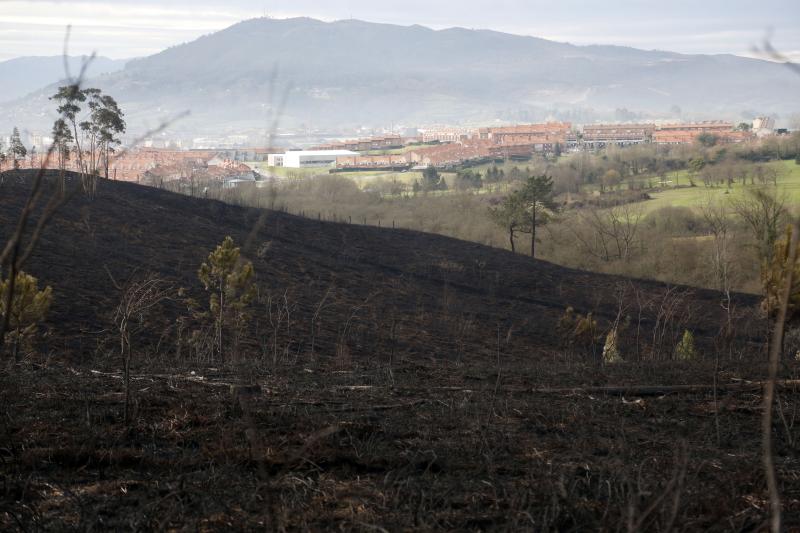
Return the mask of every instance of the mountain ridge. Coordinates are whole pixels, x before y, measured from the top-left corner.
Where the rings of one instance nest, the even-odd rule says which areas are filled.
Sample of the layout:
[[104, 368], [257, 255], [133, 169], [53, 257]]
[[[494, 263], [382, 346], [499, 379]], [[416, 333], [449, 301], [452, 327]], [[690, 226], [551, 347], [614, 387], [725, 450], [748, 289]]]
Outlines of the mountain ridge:
[[[415, 125], [439, 123], [522, 122], [555, 118], [577, 121], [611, 120], [622, 110], [638, 118], [725, 118], [733, 120], [756, 114], [786, 115], [800, 109], [795, 76], [780, 64], [732, 55], [689, 55], [611, 45], [576, 45], [494, 31], [459, 28], [436, 30], [417, 25], [407, 26], [351, 20], [325, 22], [304, 17], [289, 19], [253, 18], [147, 57], [129, 61], [123, 70], [90, 80], [120, 100], [134, 127], [190, 108], [193, 116], [179, 127], [192, 132], [216, 132], [246, 129], [263, 130], [269, 117], [281, 112], [280, 125], [287, 128], [385, 126], [389, 123]], [[0, 109], [0, 123], [26, 116], [25, 107], [41, 109], [42, 95]]]

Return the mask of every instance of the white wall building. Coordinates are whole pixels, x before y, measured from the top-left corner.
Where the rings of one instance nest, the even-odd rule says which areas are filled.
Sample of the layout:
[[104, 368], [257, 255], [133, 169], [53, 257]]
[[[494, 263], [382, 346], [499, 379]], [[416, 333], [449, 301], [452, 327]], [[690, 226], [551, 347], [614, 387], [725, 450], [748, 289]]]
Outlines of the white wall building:
[[752, 120], [752, 128], [753, 132], [759, 137], [768, 136], [774, 134], [775, 120], [771, 117], [758, 117]]
[[288, 151], [283, 154], [268, 154], [268, 165], [276, 167], [301, 168], [326, 167], [335, 165], [338, 156], [357, 155], [357, 153], [349, 150], [321, 150], [317, 151]]

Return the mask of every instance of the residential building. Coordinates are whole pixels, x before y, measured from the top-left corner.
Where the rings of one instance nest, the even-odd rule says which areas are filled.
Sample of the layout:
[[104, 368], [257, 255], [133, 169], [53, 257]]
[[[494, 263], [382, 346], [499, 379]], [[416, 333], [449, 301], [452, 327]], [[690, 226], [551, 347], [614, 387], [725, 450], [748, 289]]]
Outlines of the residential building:
[[462, 128], [432, 128], [434, 129], [420, 130], [420, 136], [423, 143], [430, 143], [434, 142], [447, 143], [454, 143], [470, 139], [472, 137], [472, 133], [470, 130]]
[[600, 148], [611, 145], [624, 146], [639, 144], [649, 142], [656, 128], [655, 124], [593, 124], [589, 125], [584, 125], [582, 129], [582, 143], [588, 148]]
[[515, 145], [528, 144], [552, 147], [556, 144], [566, 145], [573, 126], [568, 122], [550, 122], [548, 123], [519, 125], [511, 126], [482, 128], [478, 129], [478, 138], [482, 140], [491, 140], [494, 144], [507, 145]]
[[754, 137], [750, 132], [736, 131], [732, 123], [720, 121], [709, 121], [705, 122], [669, 124], [659, 125], [653, 133], [652, 142], [656, 144], [690, 144], [696, 142], [699, 136], [706, 134], [713, 135], [718, 143], [723, 144], [737, 143], [746, 141]]

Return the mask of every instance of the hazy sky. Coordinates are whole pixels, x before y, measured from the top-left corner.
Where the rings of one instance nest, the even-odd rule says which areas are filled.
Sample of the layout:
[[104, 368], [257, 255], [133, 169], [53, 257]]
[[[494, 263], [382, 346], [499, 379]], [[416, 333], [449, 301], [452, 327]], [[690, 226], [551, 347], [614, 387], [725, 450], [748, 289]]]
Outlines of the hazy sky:
[[240, 20], [266, 15], [274, 17], [307, 16], [328, 20], [352, 18], [405, 25], [420, 24], [436, 28], [452, 27], [485, 28], [579, 44], [615, 44], [688, 53], [729, 53], [752, 56], [752, 47], [761, 43], [770, 30], [774, 46], [800, 61], [800, 0], [447, 0], [228, 0], [222, 1], [200, 0], [95, 0], [73, 1], [43, 0], [0, 0], [0, 60], [27, 55], [57, 55], [61, 53], [65, 25], [73, 25], [70, 52], [76, 54], [98, 53], [113, 58], [126, 58], [150, 54], [226, 27]]

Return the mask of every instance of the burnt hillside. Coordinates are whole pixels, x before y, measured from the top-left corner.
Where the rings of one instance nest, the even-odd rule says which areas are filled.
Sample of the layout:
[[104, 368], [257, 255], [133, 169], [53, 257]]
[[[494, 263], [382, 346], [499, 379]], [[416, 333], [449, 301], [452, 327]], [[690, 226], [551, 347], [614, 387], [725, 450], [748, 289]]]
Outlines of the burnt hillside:
[[[427, 359], [493, 357], [500, 337], [504, 356], [534, 357], [563, 351], [563, 336], [558, 334], [558, 323], [568, 305], [581, 313], [593, 312], [603, 333], [619, 314], [627, 325], [623, 334], [627, 350], [666, 359], [684, 327], [692, 330], [701, 346], [710, 347], [724, 317], [719, 293], [698, 289], [672, 288], [660, 283], [625, 279], [574, 270], [501, 250], [431, 234], [310, 220], [284, 213], [247, 209], [122, 182], [101, 182], [94, 201], [79, 193], [63, 206], [47, 230], [26, 269], [55, 290], [55, 303], [47, 323], [53, 334], [48, 337], [50, 351], [68, 350], [86, 357], [102, 349], [112, 327], [110, 320], [120, 294], [115, 286], [134, 276], [155, 272], [199, 299], [204, 297], [196, 272], [203, 259], [228, 234], [254, 264], [262, 298], [254, 315], [252, 350], [257, 350], [259, 332], [269, 327], [268, 300], [285, 302], [290, 311], [290, 322], [281, 335], [289, 353], [306, 353], [316, 312], [316, 353], [333, 356], [342, 345], [352, 357], [383, 358], [388, 353]], [[26, 196], [30, 175], [5, 174], [0, 190], [0, 241], [7, 237]], [[758, 338], [754, 297], [736, 295], [739, 339]], [[156, 332], [163, 350], [170, 352], [176, 332], [169, 329], [186, 307], [177, 301], [166, 311]]]
[[[627, 530], [661, 531], [762, 530], [768, 515], [760, 431], [763, 358], [757, 357], [759, 328], [754, 297], [736, 295], [735, 342], [727, 346], [715, 338], [723, 318], [719, 293], [591, 274], [436, 235], [309, 220], [281, 213], [244, 209], [124, 183], [101, 182], [94, 201], [77, 194], [51, 223], [27, 269], [54, 287], [56, 300], [39, 345], [45, 354], [0, 366], [0, 531], [114, 530], [431, 531]], [[126, 278], [153, 272], [198, 298], [205, 297], [196, 276], [197, 267], [227, 234], [234, 237], [254, 264], [261, 290], [239, 360], [227, 365], [182, 351], [177, 318], [188, 314], [182, 299], [160, 309], [133, 339], [133, 377], [126, 387], [111, 317]], [[797, 426], [798, 365], [789, 359], [781, 370], [780, 413], [773, 421], [775, 455], [788, 530], [798, 525]], [[621, 354], [632, 363], [597, 366], [603, 340], [593, 346], [565, 346], [557, 326], [566, 306], [596, 315], [601, 339], [623, 302]], [[0, 175], [0, 239], [5, 238], [29, 188], [24, 177]], [[638, 359], [669, 359], [685, 327], [693, 331], [705, 360], [634, 362]]]

